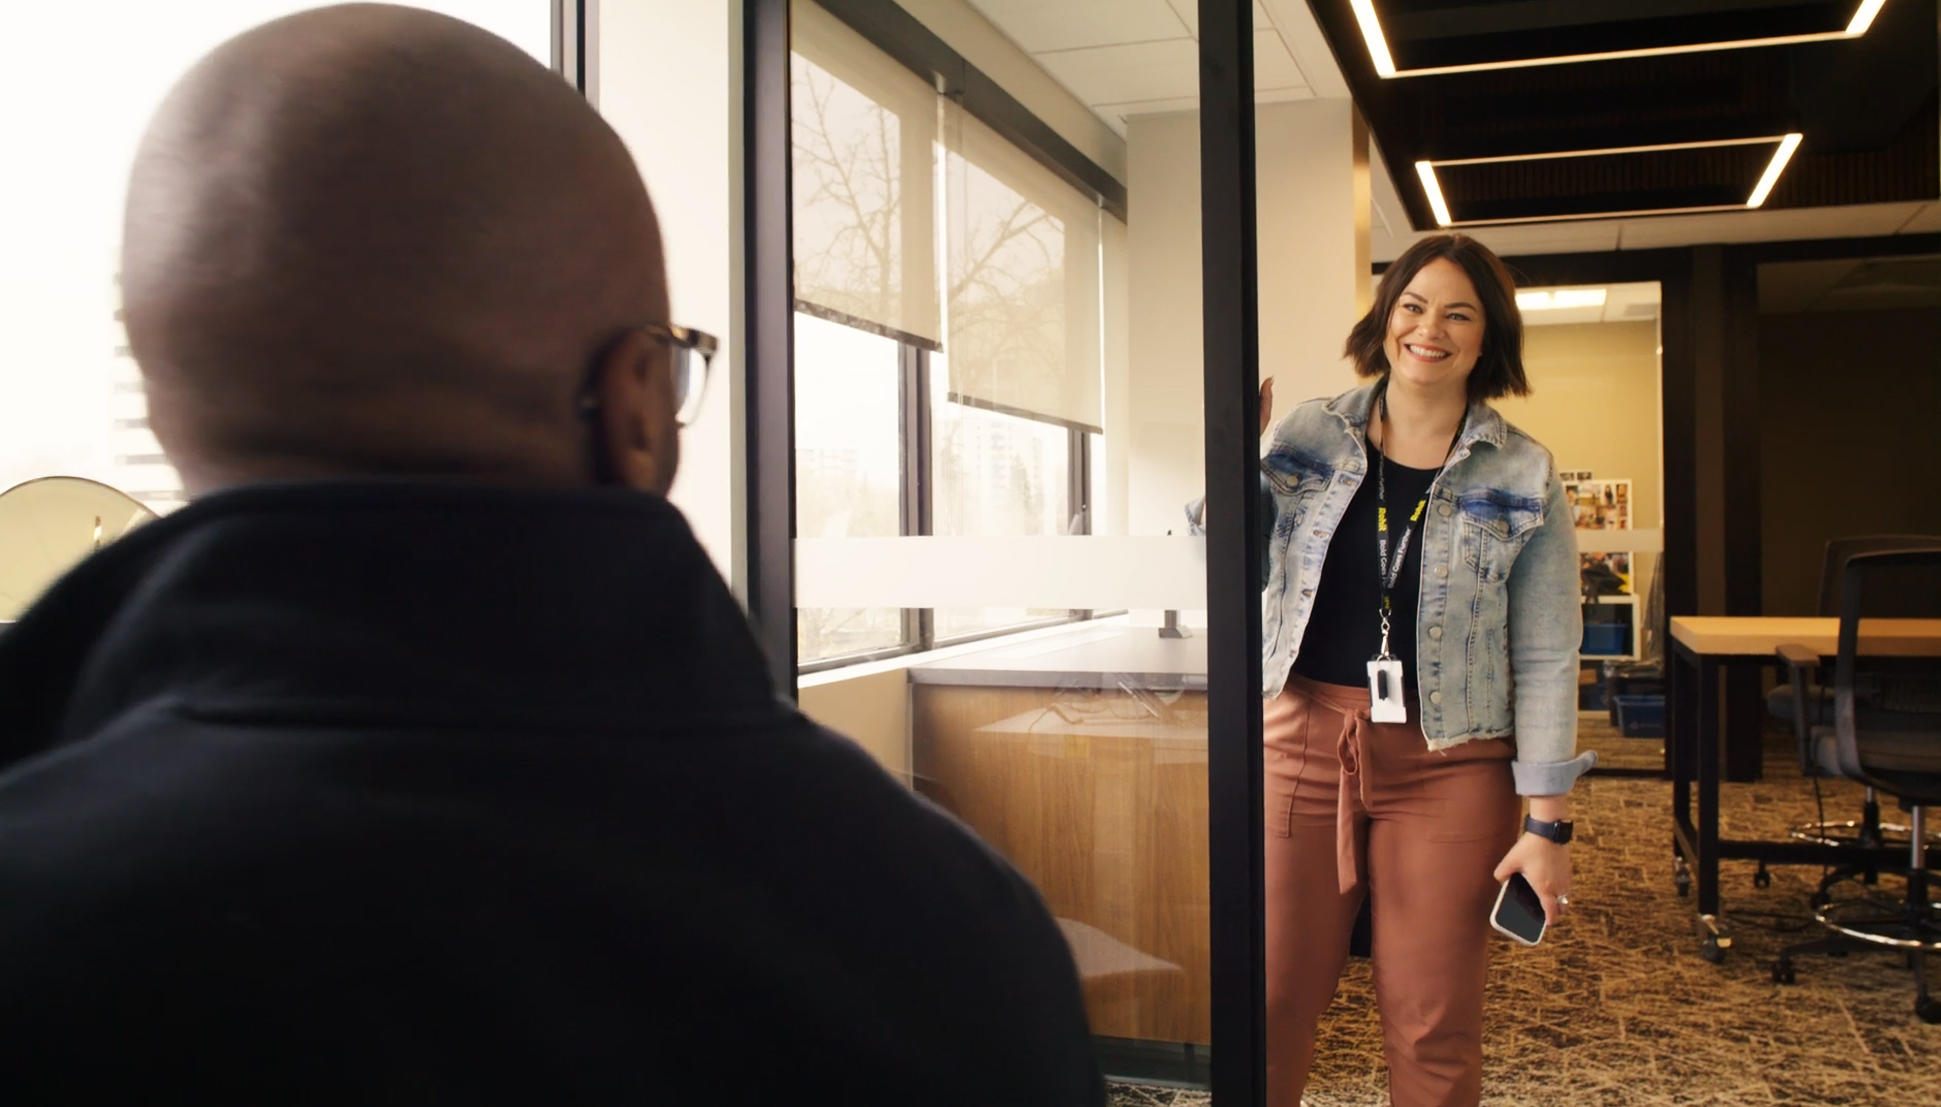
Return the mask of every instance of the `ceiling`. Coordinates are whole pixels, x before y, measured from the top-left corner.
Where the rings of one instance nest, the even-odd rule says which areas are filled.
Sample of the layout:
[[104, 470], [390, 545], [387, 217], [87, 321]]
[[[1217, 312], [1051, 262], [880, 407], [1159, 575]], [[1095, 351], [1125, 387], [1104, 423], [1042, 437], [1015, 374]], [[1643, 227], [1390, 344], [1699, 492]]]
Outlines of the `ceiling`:
[[[1254, 0], [1257, 86], [1260, 101], [1354, 97], [1373, 131], [1374, 222], [1370, 256], [1387, 261], [1438, 224], [1413, 163], [1507, 158], [1435, 170], [1453, 219], [1505, 256], [1642, 249], [1680, 245], [1941, 232], [1941, 121], [1936, 118], [1937, 0], [1886, 0], [1864, 36], [1842, 37], [1860, 0], [1819, 3], [1770, 0], [1371, 0], [1397, 70], [1473, 66], [1469, 71], [1382, 78], [1348, 0]], [[1197, 107], [1196, 0], [967, 0], [1122, 137], [1132, 117]], [[1783, 135], [1803, 139], [1757, 211], [1743, 206]], [[1571, 158], [1529, 158], [1546, 153], [1727, 141], [1735, 144]], [[1684, 50], [1688, 52], [1531, 65], [1551, 55], [1608, 53], [1617, 50]], [[1815, 37], [1819, 40], [1737, 48], [1712, 48], [1725, 40]]]
[[[1052, 76], [1123, 136], [1127, 118], [1135, 115], [1190, 110], [1198, 105], [1197, 0], [968, 0]], [[1260, 102], [1314, 98], [1316, 90], [1262, 0], [1254, 0], [1255, 88]]]
[[[1399, 196], [1415, 230], [1695, 212], [1744, 213], [1788, 134], [1803, 136], [1760, 205], [1763, 211], [1884, 204], [1920, 204], [1941, 194], [1941, 123], [1936, 114], [1936, 0], [1888, 0], [1862, 35], [1847, 37], [1861, 0], [1374, 0], [1376, 43], [1350, 0], [1314, 0], [1314, 13], [1372, 130], [1398, 176]], [[1418, 169], [1429, 162], [1447, 217]], [[1669, 53], [1584, 58], [1624, 51]]]

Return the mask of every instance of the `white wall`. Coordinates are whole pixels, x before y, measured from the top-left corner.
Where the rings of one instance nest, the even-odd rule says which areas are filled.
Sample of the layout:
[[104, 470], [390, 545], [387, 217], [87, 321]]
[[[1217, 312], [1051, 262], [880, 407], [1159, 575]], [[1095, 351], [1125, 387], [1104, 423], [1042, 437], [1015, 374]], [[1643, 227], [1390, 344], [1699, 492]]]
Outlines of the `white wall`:
[[[1347, 100], [1316, 100], [1262, 105], [1257, 109], [1260, 344], [1262, 373], [1276, 377], [1277, 416], [1305, 399], [1336, 394], [1356, 384], [1341, 345], [1368, 301], [1369, 190], [1366, 131]], [[1182, 506], [1201, 495], [1203, 480], [1203, 360], [1198, 121], [1193, 113], [1133, 117], [1128, 124], [1128, 188], [1131, 199], [1130, 254], [1128, 532], [1134, 534], [1184, 533]]]
[[1349, 362], [1340, 356], [1347, 334], [1366, 307], [1369, 264], [1369, 193], [1366, 131], [1348, 100], [1313, 100], [1263, 105], [1257, 109], [1257, 160], [1261, 370], [1276, 379], [1276, 415], [1307, 399], [1335, 395], [1357, 384]]
[[737, 341], [741, 315], [741, 112], [740, 31], [743, 8], [738, 0], [599, 0], [595, 103], [627, 144], [645, 180], [659, 215], [668, 263], [674, 321], [707, 331], [722, 340], [702, 414], [683, 436], [683, 460], [671, 499], [686, 515], [720, 570], [741, 591], [736, 566], [742, 482], [737, 418], [743, 357]]
[[1128, 202], [1132, 210], [1128, 238], [1129, 341], [1127, 415], [1127, 533], [1137, 535], [1186, 534], [1182, 506], [1202, 494], [1204, 468], [1202, 279], [1198, 118], [1194, 112], [1135, 117], [1127, 125]]

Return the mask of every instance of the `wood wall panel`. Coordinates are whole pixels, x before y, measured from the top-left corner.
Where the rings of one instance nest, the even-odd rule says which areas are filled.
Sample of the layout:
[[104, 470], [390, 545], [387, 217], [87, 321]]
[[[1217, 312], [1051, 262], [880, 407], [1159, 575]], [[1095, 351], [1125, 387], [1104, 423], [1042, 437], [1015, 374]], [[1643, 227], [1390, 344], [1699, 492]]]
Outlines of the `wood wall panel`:
[[[917, 789], [956, 814], [1036, 885], [1070, 937], [1088, 927], [1111, 941], [1080, 937], [1090, 947], [1077, 949], [1093, 1033], [1113, 1037], [1206, 1044], [1210, 1042], [1210, 977], [1208, 923], [1208, 812], [1204, 693], [1184, 692], [1173, 706], [1177, 721], [1163, 726], [1124, 693], [1083, 696], [1050, 689], [918, 686], [914, 689], [913, 758]], [[1077, 710], [1084, 722], [1071, 724], [1049, 709], [1055, 701]], [[1132, 950], [1173, 967], [1127, 966]]]

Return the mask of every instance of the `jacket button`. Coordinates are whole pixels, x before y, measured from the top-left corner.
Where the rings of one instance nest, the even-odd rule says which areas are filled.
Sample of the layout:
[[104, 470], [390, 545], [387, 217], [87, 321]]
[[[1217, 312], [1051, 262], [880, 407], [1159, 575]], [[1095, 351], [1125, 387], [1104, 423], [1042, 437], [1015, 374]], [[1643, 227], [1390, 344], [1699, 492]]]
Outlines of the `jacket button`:
[[1432, 704], [1439, 705], [1442, 701], [1442, 697], [1440, 691], [1432, 691], [1429, 698]]
[[1439, 504], [1437, 509], [1439, 514], [1444, 517], [1449, 517], [1454, 512], [1450, 505], [1446, 504]]
[[1446, 566], [1437, 565], [1434, 569], [1434, 575], [1439, 578], [1445, 578], [1448, 574], [1448, 570]]
[[1433, 639], [1439, 640], [1443, 635], [1443, 629], [1439, 626], [1434, 626], [1429, 629], [1429, 636]]

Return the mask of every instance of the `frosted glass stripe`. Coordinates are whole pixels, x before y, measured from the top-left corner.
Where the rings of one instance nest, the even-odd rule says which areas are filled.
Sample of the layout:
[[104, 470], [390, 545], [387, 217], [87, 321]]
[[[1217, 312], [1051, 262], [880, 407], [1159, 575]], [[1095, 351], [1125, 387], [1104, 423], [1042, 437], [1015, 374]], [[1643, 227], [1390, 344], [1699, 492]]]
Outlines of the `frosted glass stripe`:
[[903, 607], [908, 608], [975, 607], [1196, 610], [1205, 608], [1205, 544], [1200, 538], [1156, 536], [1090, 536], [1082, 537], [928, 537], [799, 539], [795, 541], [797, 606], [825, 608]]

